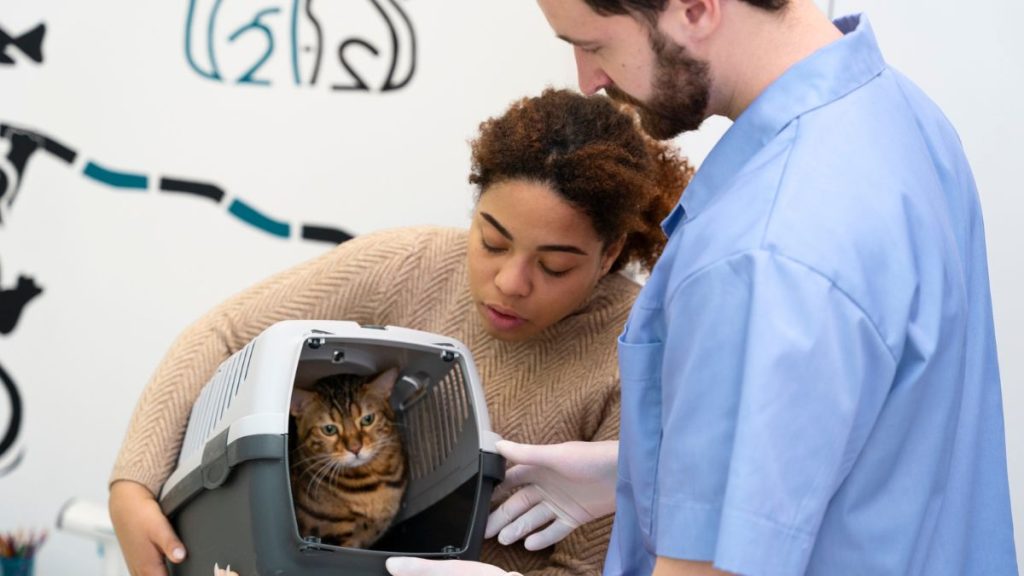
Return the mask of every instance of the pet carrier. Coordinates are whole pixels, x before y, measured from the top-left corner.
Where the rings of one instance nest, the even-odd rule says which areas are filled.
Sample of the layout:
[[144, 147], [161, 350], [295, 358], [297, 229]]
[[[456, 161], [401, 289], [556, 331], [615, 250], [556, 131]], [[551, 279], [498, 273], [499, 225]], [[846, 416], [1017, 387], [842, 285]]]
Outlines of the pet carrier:
[[[188, 558], [180, 565], [169, 565], [172, 575], [209, 576], [215, 563], [228, 566], [243, 576], [266, 574], [373, 576], [386, 575], [385, 558], [395, 555], [473, 559], [478, 557], [492, 489], [504, 476], [504, 461], [496, 452], [481, 385], [469, 352], [459, 341], [405, 328], [367, 326], [345, 321], [287, 321], [273, 325], [221, 364], [193, 406], [177, 467], [161, 491], [160, 505], [188, 549]], [[397, 366], [400, 373], [390, 400], [406, 447], [408, 485], [400, 510], [387, 533], [369, 549], [343, 548], [300, 537], [293, 508], [288, 459], [289, 410], [292, 387], [308, 388], [323, 376], [343, 373], [369, 375]]]

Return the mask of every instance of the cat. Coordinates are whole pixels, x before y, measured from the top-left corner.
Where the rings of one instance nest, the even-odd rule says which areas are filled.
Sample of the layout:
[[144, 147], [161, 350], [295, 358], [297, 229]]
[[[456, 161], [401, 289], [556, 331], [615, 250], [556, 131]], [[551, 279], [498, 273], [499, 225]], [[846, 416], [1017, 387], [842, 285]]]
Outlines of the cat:
[[386, 531], [399, 510], [407, 483], [405, 456], [395, 416], [389, 401], [398, 373], [397, 369], [392, 368], [372, 378], [346, 374], [333, 375], [318, 380], [311, 390], [293, 389], [291, 411], [295, 426], [295, 441], [290, 453], [290, 478], [299, 533], [304, 538], [312, 536], [327, 544], [357, 548], [368, 548]]

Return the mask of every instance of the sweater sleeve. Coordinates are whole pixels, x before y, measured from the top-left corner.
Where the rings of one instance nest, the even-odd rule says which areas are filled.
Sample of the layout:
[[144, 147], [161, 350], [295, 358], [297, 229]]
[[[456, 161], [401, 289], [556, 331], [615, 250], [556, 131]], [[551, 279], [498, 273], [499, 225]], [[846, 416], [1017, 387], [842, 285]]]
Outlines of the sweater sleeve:
[[174, 468], [193, 403], [208, 380], [222, 362], [273, 323], [287, 319], [344, 319], [367, 323], [378, 322], [386, 291], [379, 288], [394, 284], [412, 259], [410, 255], [421, 236], [412, 230], [396, 230], [357, 237], [319, 257], [277, 274], [223, 302], [187, 328], [178, 337], [162, 360], [138, 401], [109, 481], [130, 480], [142, 484], [156, 495]]
[[[579, 527], [563, 540], [555, 545], [547, 567], [537, 570], [524, 572], [524, 576], [601, 575], [611, 535], [613, 514]], [[601, 420], [591, 441], [617, 440], [619, 431], [620, 398], [619, 391], [619, 381], [616, 373], [613, 383], [605, 388], [604, 402], [598, 404], [601, 408]]]

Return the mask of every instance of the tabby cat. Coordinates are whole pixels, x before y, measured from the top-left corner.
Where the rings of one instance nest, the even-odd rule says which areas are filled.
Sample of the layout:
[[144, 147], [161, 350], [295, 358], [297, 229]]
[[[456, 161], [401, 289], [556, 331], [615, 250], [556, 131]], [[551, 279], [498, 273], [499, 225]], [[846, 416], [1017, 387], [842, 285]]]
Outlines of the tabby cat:
[[348, 547], [365, 548], [373, 544], [385, 531], [398, 512], [407, 483], [405, 458], [394, 414], [389, 401], [397, 376], [397, 370], [392, 368], [372, 378], [345, 374], [329, 376], [318, 380], [311, 390], [295, 389], [292, 394], [291, 413], [294, 418], [296, 440], [290, 454], [291, 485], [299, 531], [303, 537], [314, 536], [329, 544]]

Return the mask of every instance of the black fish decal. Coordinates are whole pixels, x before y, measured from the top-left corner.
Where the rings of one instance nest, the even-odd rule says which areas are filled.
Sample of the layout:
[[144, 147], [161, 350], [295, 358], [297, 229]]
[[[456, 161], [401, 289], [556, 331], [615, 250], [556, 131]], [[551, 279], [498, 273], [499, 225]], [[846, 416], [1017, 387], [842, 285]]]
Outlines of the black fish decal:
[[46, 29], [45, 23], [41, 23], [33, 29], [18, 37], [13, 37], [7, 33], [2, 29], [0, 29], [0, 64], [14, 64], [15, 61], [7, 52], [8, 47], [13, 45], [32, 60], [37, 63], [43, 63], [42, 45]]

